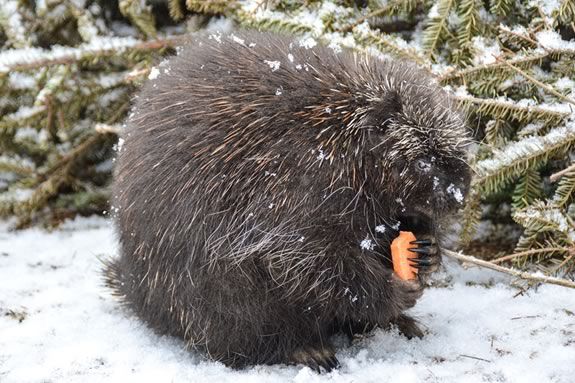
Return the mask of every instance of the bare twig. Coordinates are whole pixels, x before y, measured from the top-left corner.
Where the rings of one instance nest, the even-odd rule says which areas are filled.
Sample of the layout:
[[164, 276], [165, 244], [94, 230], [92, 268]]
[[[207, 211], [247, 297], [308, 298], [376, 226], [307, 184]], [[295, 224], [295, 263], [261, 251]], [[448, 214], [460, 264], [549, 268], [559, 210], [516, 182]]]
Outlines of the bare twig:
[[486, 359], [469, 355], [464, 354], [460, 354], [461, 357], [463, 357], [477, 360], [490, 363], [493, 361]]
[[100, 134], [110, 133], [118, 135], [119, 134], [121, 130], [121, 126], [117, 124], [116, 125], [112, 125], [103, 123], [96, 123], [94, 127], [95, 131]]
[[552, 174], [549, 179], [550, 179], [551, 182], [555, 182], [559, 180], [561, 177], [575, 169], [575, 163], [574, 163], [562, 170]]
[[462, 254], [446, 249], [442, 249], [442, 253], [449, 257], [490, 269], [500, 272], [508, 274], [520, 279], [542, 283], [552, 284], [575, 289], [575, 282], [564, 279], [541, 275], [536, 275], [511, 269], [494, 264], [488, 261], [481, 260], [474, 257]]

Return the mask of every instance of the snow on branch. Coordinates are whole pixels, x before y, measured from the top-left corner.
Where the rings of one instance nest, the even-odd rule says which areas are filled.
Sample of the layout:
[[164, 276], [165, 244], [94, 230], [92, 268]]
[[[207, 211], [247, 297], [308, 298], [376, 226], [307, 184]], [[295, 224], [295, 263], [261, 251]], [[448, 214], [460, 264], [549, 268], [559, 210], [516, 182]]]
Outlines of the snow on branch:
[[475, 182], [482, 186], [485, 191], [492, 192], [497, 191], [519, 176], [526, 170], [534, 166], [534, 164], [544, 164], [551, 156], [566, 152], [575, 145], [575, 123], [571, 121], [565, 125], [555, 128], [549, 131], [546, 135], [540, 136], [533, 136], [525, 138], [520, 141], [514, 142], [495, 152], [492, 158], [483, 160], [477, 162], [475, 167], [478, 177]]
[[89, 42], [76, 47], [69, 47], [57, 46], [49, 50], [38, 48], [26, 48], [6, 50], [0, 53], [0, 74], [17, 70], [21, 71], [61, 64], [70, 64], [79, 61], [91, 58], [109, 56], [122, 53], [127, 50], [139, 51], [142, 50], [153, 50], [176, 45], [183, 39], [180, 36], [172, 37], [147, 41], [142, 41], [129, 37], [96, 37]]

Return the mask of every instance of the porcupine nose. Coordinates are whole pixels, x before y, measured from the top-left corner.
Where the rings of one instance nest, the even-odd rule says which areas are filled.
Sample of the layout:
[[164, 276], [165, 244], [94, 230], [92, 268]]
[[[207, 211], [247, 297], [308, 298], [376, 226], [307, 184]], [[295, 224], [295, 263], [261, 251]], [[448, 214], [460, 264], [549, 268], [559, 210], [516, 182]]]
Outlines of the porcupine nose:
[[433, 193], [434, 205], [441, 210], [456, 210], [463, 205], [467, 191], [465, 180], [465, 178], [457, 174], [442, 174], [437, 176], [433, 177]]

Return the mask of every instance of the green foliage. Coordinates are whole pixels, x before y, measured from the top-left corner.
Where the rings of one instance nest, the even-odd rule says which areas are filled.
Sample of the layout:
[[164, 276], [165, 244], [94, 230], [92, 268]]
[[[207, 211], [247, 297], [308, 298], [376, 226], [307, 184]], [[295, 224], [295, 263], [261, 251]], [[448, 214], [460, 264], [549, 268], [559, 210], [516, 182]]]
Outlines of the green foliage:
[[515, 189], [512, 197], [513, 203], [513, 207], [516, 209], [520, 209], [528, 207], [530, 205], [543, 194], [542, 187], [542, 180], [538, 169], [528, 168], [524, 175], [521, 176], [519, 182], [515, 185]]
[[147, 37], [156, 37], [157, 33], [155, 26], [155, 18], [150, 6], [146, 5], [144, 1], [140, 0], [119, 0], [119, 8], [122, 14], [126, 17]]
[[423, 47], [429, 56], [433, 55], [435, 51], [439, 48], [441, 44], [448, 36], [450, 32], [448, 26], [448, 17], [456, 4], [456, 0], [440, 0], [437, 4], [437, 16], [432, 17], [429, 21], [423, 36]]
[[574, 195], [575, 189], [575, 169], [574, 169], [567, 172], [560, 180], [557, 188], [552, 199], [552, 203], [557, 206], [561, 208], [568, 207], [568, 205], [572, 200]]

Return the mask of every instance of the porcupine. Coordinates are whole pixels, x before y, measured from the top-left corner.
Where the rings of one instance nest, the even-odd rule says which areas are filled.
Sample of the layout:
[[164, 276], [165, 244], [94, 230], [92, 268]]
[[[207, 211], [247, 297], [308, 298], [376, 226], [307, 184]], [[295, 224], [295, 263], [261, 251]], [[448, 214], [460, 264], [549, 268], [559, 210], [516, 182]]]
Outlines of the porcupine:
[[[453, 106], [448, 95], [422, 71], [407, 63], [347, 52], [275, 34], [241, 31], [226, 35], [218, 33], [191, 37], [178, 54], [156, 68], [139, 96], [123, 136], [124, 143], [118, 157], [114, 193], [121, 255], [107, 266], [106, 281], [140, 318], [159, 332], [183, 337], [188, 345], [229, 366], [239, 368], [255, 364], [302, 363], [316, 370], [331, 370], [339, 365], [329, 338], [337, 332], [353, 333], [394, 324], [408, 337], [423, 335], [415, 321], [405, 313], [421, 295], [425, 279], [441, 263], [437, 239], [443, 220], [457, 210], [469, 185], [470, 173], [465, 158], [468, 135], [462, 115]], [[419, 272], [416, 281], [401, 281], [392, 271], [389, 246], [399, 229], [413, 231], [418, 239], [413, 245], [420, 257], [413, 262]]]

